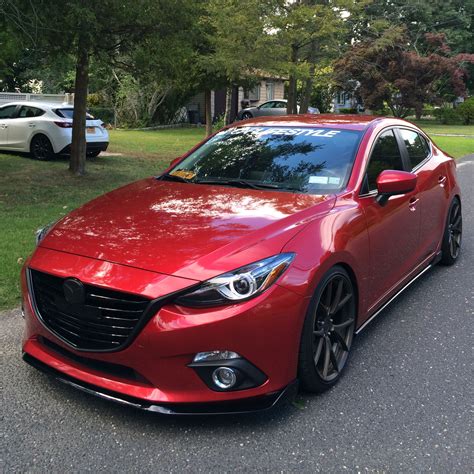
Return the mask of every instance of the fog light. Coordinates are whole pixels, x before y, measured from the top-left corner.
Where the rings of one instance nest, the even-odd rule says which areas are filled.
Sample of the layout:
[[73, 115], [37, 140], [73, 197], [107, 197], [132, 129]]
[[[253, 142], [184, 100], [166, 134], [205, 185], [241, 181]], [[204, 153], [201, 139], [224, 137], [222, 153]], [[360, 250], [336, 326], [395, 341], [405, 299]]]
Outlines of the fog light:
[[212, 376], [213, 381], [216, 386], [222, 389], [230, 389], [236, 384], [237, 380], [236, 372], [232, 368], [224, 367], [219, 367], [213, 371]]

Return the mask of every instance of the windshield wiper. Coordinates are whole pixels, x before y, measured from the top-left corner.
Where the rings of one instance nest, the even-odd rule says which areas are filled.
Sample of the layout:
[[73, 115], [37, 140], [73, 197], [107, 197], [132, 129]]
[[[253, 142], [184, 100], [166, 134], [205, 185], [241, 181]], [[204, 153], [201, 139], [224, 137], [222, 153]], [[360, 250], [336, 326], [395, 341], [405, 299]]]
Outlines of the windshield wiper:
[[157, 177], [157, 179], [161, 180], [170, 181], [180, 182], [187, 183], [191, 183], [192, 181], [188, 179], [182, 177], [178, 175], [174, 175], [167, 173]]
[[258, 189], [291, 189], [289, 188], [282, 187], [276, 184], [268, 183], [255, 183], [248, 181], [244, 179], [231, 179], [227, 180], [215, 179], [204, 179], [200, 180], [194, 181], [196, 184], [220, 184], [233, 186], [245, 188]]

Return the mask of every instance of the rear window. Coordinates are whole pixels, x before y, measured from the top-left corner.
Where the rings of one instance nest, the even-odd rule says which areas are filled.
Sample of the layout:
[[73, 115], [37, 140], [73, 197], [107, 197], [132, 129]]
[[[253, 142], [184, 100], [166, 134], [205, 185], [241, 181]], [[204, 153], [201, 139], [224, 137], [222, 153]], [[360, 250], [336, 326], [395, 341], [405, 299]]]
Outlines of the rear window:
[[28, 106], [22, 106], [19, 113], [18, 117], [21, 118], [29, 118], [38, 117], [44, 114], [46, 112], [45, 111], [36, 107]]
[[[60, 117], [68, 119], [73, 119], [74, 112], [74, 108], [62, 108], [58, 109], [55, 109], [54, 112]], [[86, 119], [89, 120], [93, 120], [94, 118], [91, 114], [87, 113], [86, 114]]]
[[357, 131], [324, 128], [266, 127], [237, 127], [220, 132], [196, 150], [169, 173], [187, 178], [191, 182], [197, 183], [208, 180], [244, 180], [255, 185], [270, 186], [276, 190], [287, 191], [294, 191], [311, 194], [324, 194], [337, 191], [344, 187], [351, 172], [353, 163], [362, 133]]

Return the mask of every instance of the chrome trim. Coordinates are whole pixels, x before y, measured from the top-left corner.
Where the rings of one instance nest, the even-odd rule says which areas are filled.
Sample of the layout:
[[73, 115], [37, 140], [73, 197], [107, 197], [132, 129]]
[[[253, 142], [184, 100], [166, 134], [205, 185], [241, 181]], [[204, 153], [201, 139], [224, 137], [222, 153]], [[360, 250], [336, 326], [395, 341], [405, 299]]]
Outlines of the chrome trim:
[[426, 272], [432, 268], [435, 264], [436, 260], [432, 263], [431, 263], [419, 273], [399, 290], [385, 303], [355, 331], [356, 336], [358, 334], [371, 322], [388, 306], [413, 283]]

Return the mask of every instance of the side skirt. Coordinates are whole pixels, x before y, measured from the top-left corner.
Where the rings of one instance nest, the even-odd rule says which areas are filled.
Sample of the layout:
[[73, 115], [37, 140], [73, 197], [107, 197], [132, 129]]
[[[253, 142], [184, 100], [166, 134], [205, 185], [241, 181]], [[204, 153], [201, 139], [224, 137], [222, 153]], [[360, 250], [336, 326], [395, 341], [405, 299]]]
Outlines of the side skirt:
[[363, 331], [383, 310], [387, 307], [400, 295], [409, 287], [419, 278], [428, 271], [432, 268], [440, 261], [441, 257], [441, 251], [435, 257], [431, 263], [415, 276], [399, 290], [370, 317], [355, 331], [356, 335]]

